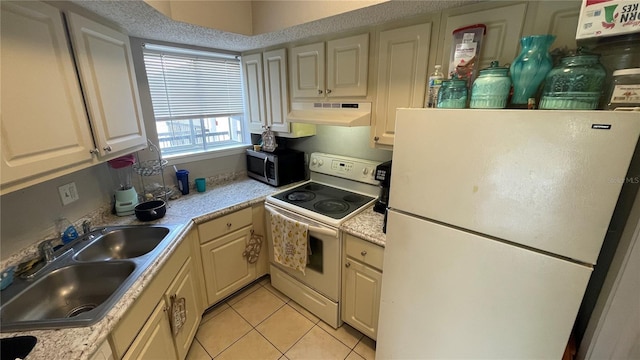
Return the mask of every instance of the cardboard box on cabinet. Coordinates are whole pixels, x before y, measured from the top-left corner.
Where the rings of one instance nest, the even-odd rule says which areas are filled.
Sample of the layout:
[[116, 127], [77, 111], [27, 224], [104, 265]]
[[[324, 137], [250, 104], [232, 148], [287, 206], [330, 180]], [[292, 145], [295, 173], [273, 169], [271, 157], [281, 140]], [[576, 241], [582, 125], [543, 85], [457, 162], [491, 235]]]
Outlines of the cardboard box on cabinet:
[[580, 39], [618, 35], [640, 32], [640, 1], [602, 0], [583, 0], [576, 35], [576, 39]]

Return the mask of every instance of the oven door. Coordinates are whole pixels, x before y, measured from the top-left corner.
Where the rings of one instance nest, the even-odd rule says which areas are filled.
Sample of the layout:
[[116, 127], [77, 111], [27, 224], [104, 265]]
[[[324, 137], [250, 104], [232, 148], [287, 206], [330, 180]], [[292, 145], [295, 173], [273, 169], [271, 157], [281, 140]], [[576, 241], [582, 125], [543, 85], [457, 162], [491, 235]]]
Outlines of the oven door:
[[[277, 267], [305, 285], [315, 290], [335, 302], [339, 302], [340, 274], [340, 240], [338, 230], [289, 211], [271, 206], [265, 205], [267, 212], [267, 232], [269, 256], [270, 263]], [[311, 252], [308, 263], [305, 269], [305, 274], [299, 271], [275, 262], [274, 257], [273, 244], [270, 218], [272, 213], [278, 213], [291, 219], [308, 225], [308, 239]]]

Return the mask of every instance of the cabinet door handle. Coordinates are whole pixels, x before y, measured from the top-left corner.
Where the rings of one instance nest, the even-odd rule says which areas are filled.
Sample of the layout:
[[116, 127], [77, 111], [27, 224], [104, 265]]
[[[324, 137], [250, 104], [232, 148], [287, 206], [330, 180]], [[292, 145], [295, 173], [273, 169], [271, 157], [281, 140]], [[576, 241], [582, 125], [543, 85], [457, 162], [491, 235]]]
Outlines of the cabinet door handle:
[[329, 94], [333, 91], [331, 89], [327, 89], [326, 93], [327, 91], [327, 94]]
[[107, 146], [102, 149], [107, 152], [111, 152], [112, 151], [112, 147], [111, 146]]
[[380, 138], [377, 136], [375, 138], [374, 136], [374, 141], [377, 142], [378, 142]]
[[323, 90], [318, 90], [318, 94], [321, 95], [323, 94]]
[[346, 262], [348, 263], [345, 263], [345, 267], [348, 268], [351, 266], [350, 262]]
[[96, 155], [99, 154], [99, 150], [96, 148], [89, 150], [90, 154]]
[[364, 250], [362, 252], [361, 250], [361, 255], [364, 256], [368, 253], [366, 252], [368, 251]]

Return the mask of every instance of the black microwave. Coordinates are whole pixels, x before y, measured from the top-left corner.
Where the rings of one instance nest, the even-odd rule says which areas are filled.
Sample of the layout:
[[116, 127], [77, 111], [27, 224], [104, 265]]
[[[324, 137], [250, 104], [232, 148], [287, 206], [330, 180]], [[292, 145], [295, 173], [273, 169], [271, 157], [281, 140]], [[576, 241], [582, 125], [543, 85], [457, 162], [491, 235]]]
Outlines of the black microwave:
[[246, 154], [247, 172], [249, 177], [253, 178], [273, 186], [281, 186], [305, 179], [305, 169], [304, 152], [291, 149], [286, 149], [278, 150], [272, 153], [247, 149]]

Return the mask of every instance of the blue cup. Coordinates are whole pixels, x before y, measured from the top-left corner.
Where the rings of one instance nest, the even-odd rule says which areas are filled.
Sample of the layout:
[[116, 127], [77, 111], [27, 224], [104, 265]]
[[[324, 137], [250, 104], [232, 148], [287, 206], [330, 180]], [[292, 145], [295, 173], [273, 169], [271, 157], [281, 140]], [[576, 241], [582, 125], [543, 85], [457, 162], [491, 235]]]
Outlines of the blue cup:
[[189, 172], [188, 170], [177, 170], [176, 175], [178, 183], [178, 187], [182, 194], [184, 195], [189, 194], [189, 182], [188, 178]]

